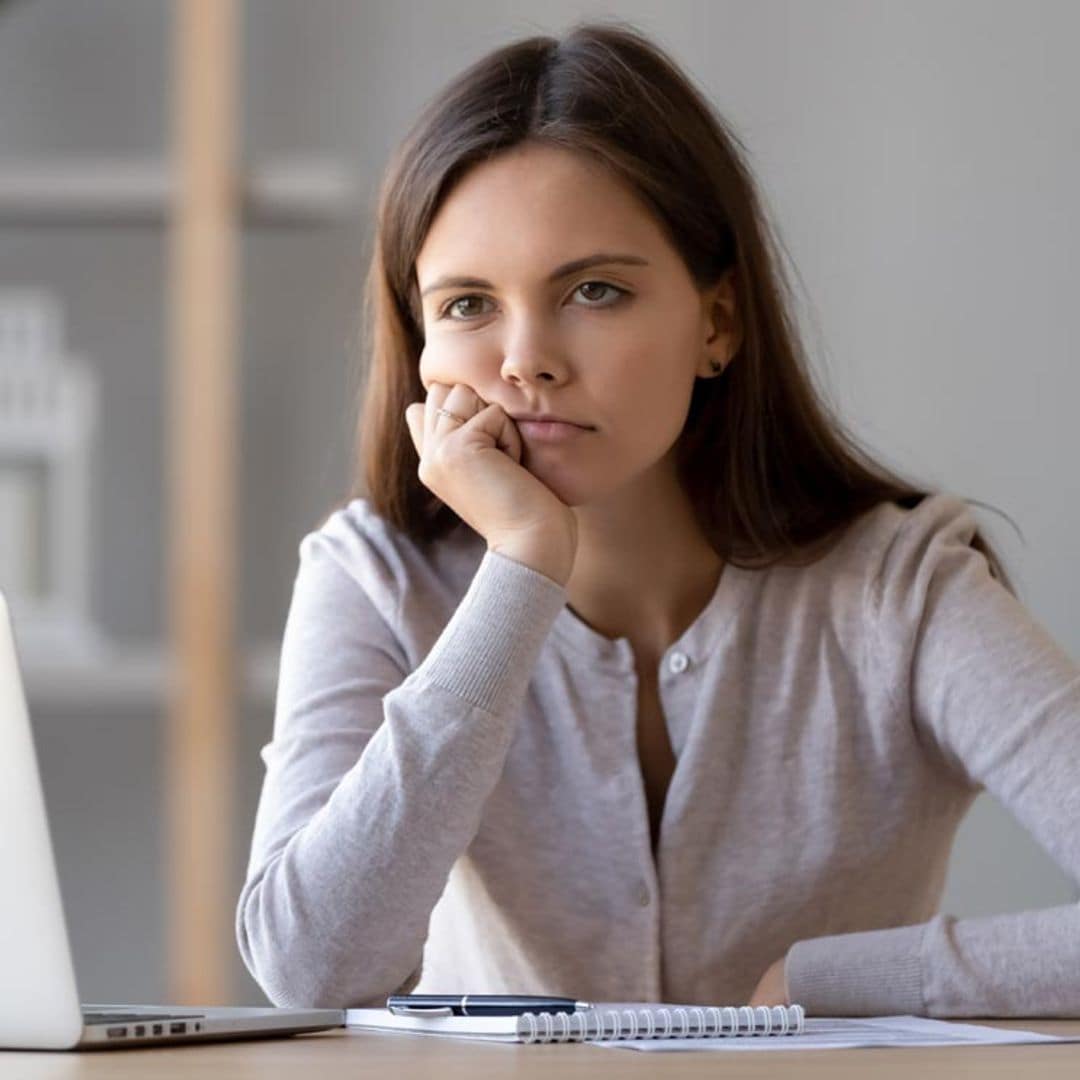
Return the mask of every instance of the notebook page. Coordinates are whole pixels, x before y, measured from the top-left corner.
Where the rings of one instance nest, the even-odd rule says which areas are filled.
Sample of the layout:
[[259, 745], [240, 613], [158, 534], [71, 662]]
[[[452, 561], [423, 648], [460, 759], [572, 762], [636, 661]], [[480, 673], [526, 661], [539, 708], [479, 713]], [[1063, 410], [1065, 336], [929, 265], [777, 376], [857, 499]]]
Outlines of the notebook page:
[[345, 1011], [345, 1026], [372, 1030], [397, 1031], [429, 1035], [438, 1035], [495, 1041], [518, 1042], [517, 1017], [435, 1017], [427, 1018], [395, 1015], [384, 1008], [350, 1008]]
[[[535, 1017], [434, 1016], [428, 1017], [398, 1015], [381, 1008], [352, 1008], [345, 1011], [345, 1027], [499, 1041], [571, 1041], [570, 1030], [584, 1027], [587, 1040], [603, 1044], [609, 1041], [617, 1028], [623, 1032], [621, 1042], [651, 1030], [650, 1042], [682, 1038], [704, 1025], [708, 1030], [729, 1029], [725, 1039], [766, 1037], [765, 1026], [780, 1025], [780, 1019], [753, 1015], [769, 1012], [789, 1014], [783, 1025], [801, 1023], [801, 1010], [798, 1006], [783, 1010], [751, 1010], [745, 1007], [723, 1007], [645, 1002], [595, 1002], [590, 1009], [577, 1013]], [[709, 1037], [692, 1033], [690, 1040], [700, 1042]], [[772, 1030], [768, 1037], [781, 1036], [780, 1030]], [[755, 1031], [748, 1030], [754, 1023], [763, 1025]], [[572, 1041], [582, 1036], [579, 1029]]]
[[804, 1033], [785, 1037], [711, 1038], [661, 1040], [649, 1039], [600, 1041], [592, 1044], [600, 1047], [646, 1051], [732, 1051], [745, 1052], [835, 1049], [881, 1046], [938, 1046], [1069, 1042], [1080, 1042], [1080, 1034], [1072, 1036], [1054, 1036], [1033, 1032], [909, 1016], [888, 1016], [869, 1018], [806, 1018]]

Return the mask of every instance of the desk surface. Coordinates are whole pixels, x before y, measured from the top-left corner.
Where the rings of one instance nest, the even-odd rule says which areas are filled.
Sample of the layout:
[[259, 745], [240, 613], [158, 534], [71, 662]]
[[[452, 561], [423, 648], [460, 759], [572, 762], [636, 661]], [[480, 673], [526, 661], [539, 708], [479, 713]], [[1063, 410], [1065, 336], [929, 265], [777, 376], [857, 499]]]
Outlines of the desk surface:
[[[557, 1068], [560, 1080], [593, 1080], [604, 1077], [755, 1077], [864, 1078], [871, 1067], [875, 1079], [918, 1075], [919, 1080], [954, 1080], [959, 1067], [966, 1076], [1036, 1079], [1080, 1076], [1080, 1044], [927, 1048], [787, 1051], [774, 1053], [647, 1053], [577, 1044], [498, 1044], [341, 1029], [280, 1039], [82, 1053], [0, 1051], [0, 1076], [31, 1080], [63, 1080], [88, 1077], [173, 1078], [187, 1080], [193, 1075], [254, 1080], [291, 1077], [352, 1080], [365, 1076], [458, 1080], [503, 1077], [548, 1079]], [[1080, 1033], [1080, 1020], [974, 1021], [1049, 1033]]]

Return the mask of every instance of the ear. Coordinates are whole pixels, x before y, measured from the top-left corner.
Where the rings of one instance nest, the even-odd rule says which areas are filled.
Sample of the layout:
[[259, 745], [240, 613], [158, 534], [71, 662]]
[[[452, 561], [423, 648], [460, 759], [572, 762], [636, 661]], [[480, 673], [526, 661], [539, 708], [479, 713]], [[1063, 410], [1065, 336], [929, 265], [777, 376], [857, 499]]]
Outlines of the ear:
[[735, 355], [742, 344], [743, 336], [740, 312], [738, 308], [735, 284], [735, 267], [730, 267], [717, 282], [701, 291], [701, 324], [702, 328], [701, 351], [697, 374], [702, 377], [711, 378], [719, 375]]

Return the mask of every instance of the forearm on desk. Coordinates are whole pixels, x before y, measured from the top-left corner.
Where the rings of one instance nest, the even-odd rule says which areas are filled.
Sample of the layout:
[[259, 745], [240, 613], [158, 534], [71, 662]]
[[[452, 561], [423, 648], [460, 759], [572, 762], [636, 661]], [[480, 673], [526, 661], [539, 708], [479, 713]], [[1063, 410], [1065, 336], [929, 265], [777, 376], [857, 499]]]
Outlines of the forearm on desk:
[[1073, 905], [964, 919], [942, 913], [923, 924], [808, 939], [790, 946], [785, 965], [791, 998], [816, 1015], [868, 1015], [911, 1014], [938, 1017], [1053, 1017], [1080, 1016], [1080, 906]]
[[[317, 769], [327, 736], [364, 741], [346, 701], [342, 715], [309, 734], [294, 731], [271, 756], [249, 874], [237, 906], [237, 937], [246, 964], [276, 1004], [346, 1006], [376, 1001], [401, 988], [419, 966], [430, 916], [454, 863], [475, 836], [483, 805], [499, 779], [521, 705], [542, 643], [563, 601], [556, 584], [498, 554], [488, 554], [450, 622], [416, 671], [378, 701], [365, 697], [365, 709], [379, 709], [384, 717], [344, 775]], [[301, 703], [314, 697], [308, 687], [295, 693]]]

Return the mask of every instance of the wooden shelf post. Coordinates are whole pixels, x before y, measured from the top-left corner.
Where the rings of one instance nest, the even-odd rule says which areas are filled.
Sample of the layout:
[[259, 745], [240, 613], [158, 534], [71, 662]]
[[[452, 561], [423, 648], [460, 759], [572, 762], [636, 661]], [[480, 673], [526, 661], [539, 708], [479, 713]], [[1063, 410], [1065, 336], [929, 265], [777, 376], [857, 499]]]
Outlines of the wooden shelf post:
[[239, 0], [175, 0], [172, 83], [172, 150], [177, 179], [169, 229], [167, 429], [167, 629], [172, 671], [165, 742], [167, 789], [165, 845], [169, 1003], [214, 1005], [230, 1002], [235, 897], [231, 886], [236, 685], [235, 598], [237, 367], [236, 327], [238, 191], [234, 128]]

